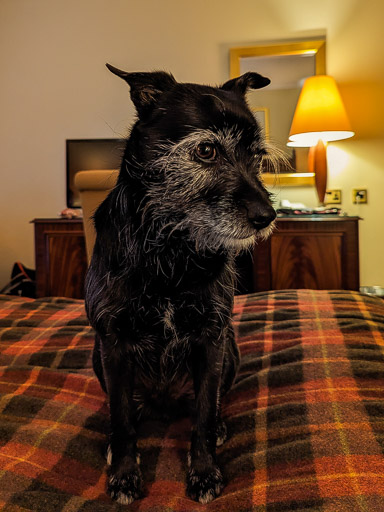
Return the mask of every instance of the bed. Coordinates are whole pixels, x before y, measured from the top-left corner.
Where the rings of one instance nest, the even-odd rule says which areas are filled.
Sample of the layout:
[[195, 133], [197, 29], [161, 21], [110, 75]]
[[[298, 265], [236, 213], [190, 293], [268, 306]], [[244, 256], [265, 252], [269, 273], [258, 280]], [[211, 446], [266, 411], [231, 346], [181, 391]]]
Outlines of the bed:
[[149, 422], [141, 425], [139, 445], [145, 482], [145, 498], [126, 507], [112, 503], [106, 494], [106, 434], [108, 427], [108, 410], [105, 397], [91, 369], [93, 333], [86, 320], [83, 301], [62, 298], [34, 299], [0, 296], [0, 510], [7, 512], [35, 511], [48, 512], [94, 512], [128, 510], [146, 512], [247, 512], [320, 511], [333, 512], [384, 511], [384, 300], [355, 292], [336, 291], [289, 290], [237, 296], [234, 311], [235, 330], [242, 356], [242, 364], [234, 387], [223, 403], [223, 414], [229, 430], [228, 440], [217, 452], [227, 483], [221, 496], [205, 506], [190, 500], [185, 496], [185, 471], [190, 431], [190, 420], [183, 419], [173, 423]]

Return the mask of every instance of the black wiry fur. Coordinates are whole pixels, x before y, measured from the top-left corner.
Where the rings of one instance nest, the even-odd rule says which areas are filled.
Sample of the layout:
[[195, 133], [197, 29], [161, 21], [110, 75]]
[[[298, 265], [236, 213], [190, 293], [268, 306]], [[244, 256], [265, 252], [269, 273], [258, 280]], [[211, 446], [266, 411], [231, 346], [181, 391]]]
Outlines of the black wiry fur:
[[94, 217], [97, 237], [86, 285], [86, 305], [89, 318], [97, 333], [94, 352], [94, 369], [109, 398], [111, 427], [110, 445], [108, 451], [110, 496], [125, 505], [142, 495], [142, 481], [136, 445], [136, 421], [151, 411], [161, 416], [180, 408], [180, 403], [192, 406], [194, 420], [187, 480], [187, 494], [203, 503], [209, 502], [221, 492], [224, 479], [216, 461], [215, 446], [224, 441], [226, 430], [219, 411], [221, 397], [231, 386], [237, 370], [239, 358], [230, 319], [233, 300], [234, 274], [234, 257], [240, 250], [250, 247], [258, 237], [268, 236], [275, 213], [259, 175], [263, 159], [269, 156], [259, 128], [244, 99], [247, 88], [260, 88], [270, 82], [256, 73], [248, 73], [217, 88], [192, 84], [180, 84], [168, 73], [126, 73], [108, 65], [110, 70], [128, 82], [139, 117], [128, 139], [117, 184], [97, 210]]

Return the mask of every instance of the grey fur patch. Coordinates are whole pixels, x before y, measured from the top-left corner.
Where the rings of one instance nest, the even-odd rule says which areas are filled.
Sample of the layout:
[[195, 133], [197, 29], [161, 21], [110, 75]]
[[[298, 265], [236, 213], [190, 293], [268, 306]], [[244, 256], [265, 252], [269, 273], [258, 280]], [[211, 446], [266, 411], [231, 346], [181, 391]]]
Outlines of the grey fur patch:
[[[195, 130], [177, 143], [166, 143], [157, 146], [150, 167], [152, 173], [161, 174], [163, 178], [149, 187], [148, 195], [149, 199], [143, 215], [143, 222], [158, 222], [163, 224], [158, 234], [165, 229], [187, 231], [195, 242], [197, 251], [221, 247], [239, 252], [252, 246], [258, 237], [265, 238], [270, 231], [255, 232], [233, 197], [233, 192], [240, 178], [249, 183], [249, 175], [253, 172], [255, 187], [260, 177], [261, 163], [255, 158], [251, 173], [244, 163], [239, 163], [236, 153], [242, 138], [242, 132], [238, 127], [232, 126], [215, 132], [211, 130]], [[193, 157], [196, 147], [202, 143], [211, 143], [219, 146], [224, 155], [222, 164], [207, 167]], [[148, 241], [149, 244], [156, 245], [156, 240]], [[259, 152], [261, 143], [258, 139], [257, 146]], [[249, 148], [250, 157], [255, 149]], [[164, 223], [164, 218], [169, 221]]]

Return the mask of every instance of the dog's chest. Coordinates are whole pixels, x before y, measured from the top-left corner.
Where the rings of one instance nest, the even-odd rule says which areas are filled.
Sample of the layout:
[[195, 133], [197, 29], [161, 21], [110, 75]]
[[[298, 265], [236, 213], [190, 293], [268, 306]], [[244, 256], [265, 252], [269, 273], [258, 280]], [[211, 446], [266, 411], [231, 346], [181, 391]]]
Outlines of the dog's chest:
[[172, 290], [168, 289], [160, 283], [151, 283], [137, 292], [135, 299], [131, 299], [129, 309], [129, 318], [125, 315], [120, 317], [121, 327], [127, 324], [140, 336], [147, 334], [150, 336], [156, 336], [163, 339], [163, 342], [168, 341], [173, 338], [185, 334], [189, 334], [196, 329], [201, 329], [207, 320], [207, 310], [210, 309], [211, 293], [206, 295], [199, 290], [190, 291], [184, 290], [176, 293]]
[[188, 360], [195, 344], [199, 343], [208, 327], [209, 319], [205, 308], [201, 303], [198, 307], [194, 302], [178, 301], [173, 301], [169, 299], [158, 300], [144, 307], [141, 313], [141, 319], [136, 318], [136, 325], [137, 329], [134, 342], [131, 347], [134, 353], [135, 361], [142, 376], [142, 380], [150, 385], [154, 383], [168, 384], [187, 372]]
[[[121, 331], [127, 332], [125, 337], [134, 354], [135, 364], [139, 371], [141, 380], [149, 386], [158, 383], [165, 386], [189, 372], [189, 359], [197, 345], [215, 342], [220, 339], [221, 333], [229, 318], [232, 298], [230, 286], [225, 286], [227, 273], [225, 265], [220, 261], [199, 262], [199, 267], [189, 259], [189, 265], [185, 265], [181, 280], [170, 281], [157, 275], [155, 279], [144, 282], [138, 279], [136, 298], [130, 301], [129, 315], [121, 315], [120, 322]], [[141, 280], [146, 276], [141, 275]]]
[[179, 409], [186, 401], [190, 402], [193, 397], [193, 390], [192, 379], [189, 369], [188, 361], [191, 350], [191, 340], [179, 334], [173, 320], [173, 308], [165, 310], [162, 316], [163, 330], [163, 335], [159, 336], [143, 338], [140, 349], [136, 350], [135, 359], [135, 391], [134, 395], [138, 414], [143, 417], [167, 417]]

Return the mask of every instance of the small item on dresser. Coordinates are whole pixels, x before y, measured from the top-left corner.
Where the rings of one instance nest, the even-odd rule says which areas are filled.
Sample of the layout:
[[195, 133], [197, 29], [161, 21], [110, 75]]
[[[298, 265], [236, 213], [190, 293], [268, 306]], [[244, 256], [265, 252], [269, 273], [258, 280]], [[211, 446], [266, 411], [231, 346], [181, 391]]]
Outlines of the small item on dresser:
[[280, 208], [283, 209], [293, 210], [300, 209], [307, 209], [307, 207], [302, 203], [293, 203], [286, 199], [282, 199], [280, 203]]
[[77, 209], [65, 208], [65, 209], [61, 211], [59, 215], [64, 218], [68, 219], [77, 218], [81, 218], [83, 217], [83, 213], [81, 208]]
[[302, 204], [298, 203], [291, 203], [286, 200], [282, 200], [280, 206], [276, 211], [277, 211], [278, 216], [293, 215], [293, 216], [302, 215], [306, 216], [309, 215], [341, 215], [341, 209], [336, 207], [328, 208], [329, 207], [324, 207], [310, 208], [306, 207]]
[[289, 208], [279, 208], [276, 210], [279, 216], [286, 215], [306, 215], [304, 216], [311, 215], [341, 215], [341, 209], [332, 207], [334, 208], [314, 208], [316, 209], [306, 208], [297, 209]]

